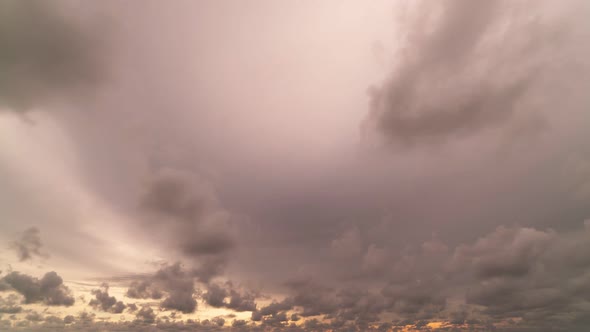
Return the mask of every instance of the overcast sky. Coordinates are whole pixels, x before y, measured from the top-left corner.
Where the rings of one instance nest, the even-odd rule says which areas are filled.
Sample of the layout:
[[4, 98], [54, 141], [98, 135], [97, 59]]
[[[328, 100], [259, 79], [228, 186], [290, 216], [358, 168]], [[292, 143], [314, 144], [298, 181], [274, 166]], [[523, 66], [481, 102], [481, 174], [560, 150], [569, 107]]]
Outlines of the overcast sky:
[[0, 330], [275, 331], [587, 331], [590, 326], [590, 93], [590, 4], [585, 1], [349, 0], [56, 1], [0, 0]]

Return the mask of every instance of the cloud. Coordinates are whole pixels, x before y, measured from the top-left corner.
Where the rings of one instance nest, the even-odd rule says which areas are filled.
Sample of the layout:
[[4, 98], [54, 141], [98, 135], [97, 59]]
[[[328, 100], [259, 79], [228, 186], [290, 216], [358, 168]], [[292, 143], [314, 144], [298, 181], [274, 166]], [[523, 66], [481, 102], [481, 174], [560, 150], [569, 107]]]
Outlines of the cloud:
[[[409, 252], [393, 261], [393, 268], [384, 269], [380, 279], [390, 280], [376, 292], [344, 284], [339, 286], [328, 287], [309, 279], [294, 280], [287, 283], [290, 294], [279, 302], [275, 301], [253, 312], [251, 320], [271, 324], [280, 324], [287, 312], [308, 318], [309, 324], [314, 324], [309, 318], [320, 317], [331, 320], [331, 326], [342, 328], [350, 323], [365, 331], [388, 315], [404, 318], [398, 322], [399, 327], [414, 326], [419, 330], [434, 321], [443, 321], [450, 328], [484, 331], [492, 328], [501, 331], [515, 329], [531, 330], [549, 328], [565, 327], [569, 330], [579, 330], [590, 307], [590, 275], [587, 270], [590, 266], [590, 239], [585, 231], [559, 233], [552, 230], [541, 230], [524, 227], [499, 227], [475, 241], [450, 248], [435, 237], [418, 246], [420, 252], [414, 253]], [[403, 277], [397, 275], [401, 269], [396, 266], [411, 256], [411, 264], [403, 263]], [[509, 319], [517, 319], [512, 323], [506, 325]]]
[[28, 1], [8, 0], [0, 4], [0, 47], [3, 51], [0, 55], [0, 70], [3, 74], [0, 78], [0, 111], [6, 108], [17, 111], [25, 111], [50, 100], [75, 98], [81, 92], [83, 87], [92, 86], [97, 82], [99, 70], [97, 55], [100, 50], [97, 46], [97, 41], [91, 34], [64, 17], [55, 7], [42, 1]]
[[225, 319], [221, 317], [216, 317], [212, 319], [212, 322], [218, 326], [222, 327], [225, 323]]
[[0, 314], [15, 314], [19, 313], [24, 309], [16, 303], [18, 299], [17, 297], [13, 295], [9, 295], [6, 299], [0, 296]]
[[186, 256], [201, 264], [194, 271], [203, 282], [207, 282], [212, 278], [222, 273], [227, 261], [227, 255], [235, 246], [235, 239], [230, 221], [231, 214], [222, 208], [211, 185], [194, 173], [167, 168], [164, 168], [156, 172], [147, 183], [146, 188], [140, 199], [140, 207], [149, 214], [150, 226], [161, 229], [171, 238], [176, 249]]
[[[430, 330], [429, 322], [444, 321], [444, 330], [490, 331], [504, 326], [539, 331], [543, 324], [573, 331], [588, 312], [588, 247], [582, 237], [568, 233], [572, 221], [588, 218], [587, 207], [573, 203], [555, 187], [554, 175], [565, 148], [575, 150], [569, 115], [567, 87], [581, 81], [584, 73], [575, 71], [565, 85], [547, 78], [562, 71], [551, 66], [552, 58], [570, 65], [569, 43], [561, 40], [561, 20], [552, 21], [533, 9], [501, 0], [479, 4], [447, 0], [408, 4], [411, 11], [398, 33], [405, 35], [392, 75], [374, 90], [368, 129], [395, 145], [429, 145], [469, 136], [469, 156], [450, 147], [439, 154], [384, 157], [356, 150], [358, 112], [364, 111], [362, 90], [375, 76], [363, 55], [378, 30], [391, 31], [389, 1], [350, 4], [332, 2], [274, 6], [269, 3], [227, 6], [214, 1], [145, 6], [144, 11], [116, 1], [77, 7], [67, 14], [78, 20], [77, 9], [117, 16], [113, 64], [117, 80], [89, 102], [76, 105], [96, 112], [55, 112], [39, 115], [42, 123], [30, 129], [5, 124], [7, 143], [15, 135], [23, 140], [22, 146], [2, 150], [0, 176], [8, 181], [0, 196], [11, 198], [0, 209], [6, 222], [44, 219], [43, 239], [54, 255], [63, 252], [55, 264], [70, 264], [72, 255], [85, 264], [68, 266], [71, 276], [97, 274], [133, 275], [126, 296], [137, 300], [131, 305], [105, 287], [84, 295], [100, 313], [75, 318], [67, 329], [92, 330], [230, 330], [235, 318], [234, 331], [363, 331]], [[565, 124], [543, 144], [510, 156], [493, 154], [475, 138], [488, 133], [500, 135], [543, 112]], [[45, 84], [51, 80], [41, 77], [42, 93], [26, 93], [21, 102], [0, 92], [3, 107], [23, 110], [70, 98], [78, 84]], [[198, 321], [201, 300], [218, 311], [236, 312], [234, 316]], [[584, 193], [585, 162], [572, 168], [574, 187]], [[153, 274], [142, 274], [146, 257], [169, 262]], [[122, 311], [137, 322], [105, 322], [100, 319]], [[89, 231], [98, 241], [66, 241]], [[385, 25], [375, 24], [374, 11], [387, 12]], [[58, 195], [39, 195], [55, 183]], [[14, 289], [2, 278], [0, 289]], [[309, 21], [308, 30], [300, 28], [302, 18]], [[37, 304], [46, 299], [28, 295]], [[29, 197], [40, 202], [29, 206]], [[80, 234], [68, 230], [80, 226]]]
[[157, 271], [154, 277], [157, 281], [161, 282], [168, 295], [160, 304], [160, 308], [171, 310], [177, 310], [184, 313], [191, 313], [195, 311], [197, 306], [196, 300], [194, 297], [195, 290], [193, 277], [182, 269], [181, 263], [175, 263], [175, 264], [163, 267]]
[[151, 307], [147, 306], [143, 306], [136, 314], [136, 319], [144, 323], [149, 324], [153, 323], [155, 320], [157, 315], [155, 313]]
[[52, 271], [45, 274], [40, 280], [36, 278], [17, 272], [12, 272], [3, 277], [2, 281], [10, 286], [12, 290], [17, 292], [24, 296], [24, 303], [28, 304], [40, 302], [52, 306], [69, 306], [73, 305], [75, 301], [68, 287], [63, 284], [63, 280], [57, 273]]
[[384, 83], [370, 88], [370, 113], [365, 124], [368, 131], [377, 130], [388, 142], [407, 146], [439, 143], [458, 136], [469, 136], [517, 122], [520, 114], [533, 112], [542, 117], [544, 109], [536, 106], [531, 107], [531, 100], [542, 98], [564, 98], [556, 95], [543, 84], [548, 75], [554, 75], [558, 51], [560, 59], [570, 56], [571, 47], [567, 38], [569, 22], [547, 18], [543, 12], [547, 3], [540, 3], [534, 14], [514, 3], [501, 0], [486, 1], [483, 5], [457, 0], [444, 1], [415, 3], [400, 27], [400, 41], [403, 45], [396, 59], [396, 68]]
[[133, 312], [137, 311], [138, 307], [135, 303], [127, 303], [127, 306], [128, 312]]
[[122, 313], [127, 306], [121, 301], [117, 301], [114, 296], [109, 296], [108, 290], [109, 288], [108, 284], [104, 283], [101, 287], [103, 289], [95, 289], [90, 292], [96, 297], [90, 301], [89, 305], [97, 309], [107, 312], [118, 314]]
[[126, 292], [126, 296], [130, 298], [139, 299], [149, 299], [147, 298], [158, 300], [156, 299], [161, 299], [163, 295], [162, 292], [153, 285], [152, 281], [148, 280], [143, 280], [139, 281], [133, 281]]
[[[176, 310], [185, 313], [191, 313], [195, 311], [197, 307], [197, 302], [195, 298], [195, 276], [184, 269], [180, 262], [172, 264], [165, 264], [157, 271], [152, 275], [144, 278], [144, 280], [136, 280], [131, 283], [126, 293], [128, 297], [142, 299], [161, 299], [159, 308], [167, 310]], [[109, 302], [114, 304], [112, 298]], [[104, 295], [106, 293], [100, 292]]]
[[203, 296], [204, 301], [209, 305], [217, 308], [222, 307], [226, 305], [225, 299], [228, 295], [226, 289], [216, 284], [212, 284], [208, 286], [208, 291]]
[[518, 277], [528, 274], [535, 264], [536, 260], [548, 247], [555, 235], [550, 232], [544, 232], [529, 228], [511, 229], [503, 227], [499, 227], [495, 232], [485, 237], [479, 239], [474, 245], [466, 246], [461, 246], [456, 249], [454, 256], [454, 263], [459, 265], [466, 264], [471, 264], [470, 268], [478, 278], [486, 279], [501, 276], [511, 276]]
[[[255, 311], [257, 306], [255, 294], [248, 292], [240, 292], [234, 289], [233, 288], [231, 283], [226, 283], [227, 289], [217, 284], [209, 284], [207, 293], [202, 295], [203, 300], [210, 306], [218, 308], [224, 307], [238, 312], [251, 311]], [[229, 301], [225, 300], [229, 297]]]
[[353, 228], [345, 232], [331, 242], [331, 248], [335, 256], [341, 258], [353, 258], [358, 256], [361, 252], [362, 248], [362, 244], [361, 239], [358, 228]]
[[13, 243], [12, 247], [17, 253], [18, 257], [21, 262], [34, 259], [33, 257], [47, 258], [49, 255], [41, 250], [43, 245], [41, 240], [40, 233], [39, 229], [35, 227], [31, 227], [24, 231], [21, 238]]

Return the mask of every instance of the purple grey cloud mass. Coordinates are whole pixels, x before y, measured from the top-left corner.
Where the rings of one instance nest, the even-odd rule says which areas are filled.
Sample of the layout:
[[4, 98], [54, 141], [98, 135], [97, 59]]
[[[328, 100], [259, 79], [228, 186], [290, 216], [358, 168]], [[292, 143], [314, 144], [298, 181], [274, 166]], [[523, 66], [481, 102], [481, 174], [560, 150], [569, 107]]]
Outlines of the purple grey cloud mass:
[[100, 2], [11, 0], [0, 3], [0, 240], [7, 252], [0, 251], [0, 330], [267, 331], [587, 331], [590, 314], [590, 228], [589, 63], [590, 7], [583, 1], [402, 1], [270, 1], [104, 1]]

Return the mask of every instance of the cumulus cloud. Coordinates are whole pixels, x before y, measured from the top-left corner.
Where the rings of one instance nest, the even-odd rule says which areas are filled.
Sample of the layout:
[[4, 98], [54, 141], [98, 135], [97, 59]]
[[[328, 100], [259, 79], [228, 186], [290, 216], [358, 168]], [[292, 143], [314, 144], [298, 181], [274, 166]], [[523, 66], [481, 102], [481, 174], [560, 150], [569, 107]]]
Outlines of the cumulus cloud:
[[[543, 10], [555, 10], [542, 1], [535, 10], [529, 10], [516, 3], [500, 0], [487, 1], [483, 4], [454, 0], [416, 2], [400, 25], [400, 41], [403, 45], [397, 55], [395, 69], [384, 83], [370, 88], [370, 112], [366, 124], [369, 130], [377, 130], [388, 142], [405, 145], [428, 144], [437, 143], [454, 137], [477, 134], [489, 129], [501, 127], [520, 121], [519, 115], [535, 112], [537, 116], [543, 116], [544, 107], [530, 102], [542, 98], [562, 99], [563, 95], [554, 95], [552, 89], [542, 85], [549, 75], [555, 75], [554, 69], [564, 60], [573, 65], [576, 60], [570, 53], [572, 44], [567, 35], [570, 24], [563, 18], [548, 17]], [[579, 5], [573, 0], [571, 5]]]
[[162, 298], [163, 294], [152, 281], [148, 280], [142, 280], [140, 281], [133, 281], [126, 292], [126, 296], [130, 298], [139, 299], [148, 299], [148, 298], [157, 300]]
[[177, 310], [184, 313], [191, 313], [195, 311], [197, 306], [196, 300], [194, 297], [195, 289], [193, 277], [187, 272], [183, 270], [180, 263], [175, 263], [175, 264], [161, 268], [155, 275], [155, 279], [162, 283], [165, 290], [167, 291], [168, 295], [160, 304], [161, 308], [171, 310]]
[[14, 295], [10, 295], [5, 298], [1, 296], [0, 297], [0, 314], [16, 314], [21, 312], [23, 308], [22, 307], [18, 305], [18, 298]]
[[[309, 318], [320, 317], [331, 321], [330, 326], [342, 328], [351, 324], [364, 330], [383, 320], [384, 316], [402, 317], [398, 322], [390, 326], [425, 328], [429, 322], [437, 321], [442, 322], [449, 328], [483, 331], [491, 329], [504, 330], [509, 319], [515, 319], [507, 329], [535, 329], [565, 327], [569, 330], [580, 330], [589, 307], [590, 300], [588, 289], [590, 257], [587, 253], [590, 239], [585, 232], [569, 232], [561, 233], [551, 230], [541, 230], [523, 227], [500, 227], [473, 242], [450, 248], [435, 237], [418, 246], [419, 252], [398, 257], [393, 262], [394, 268], [384, 269], [384, 284], [379, 291], [371, 291], [351, 286], [328, 287], [309, 279], [297, 279], [288, 282], [289, 295], [279, 302], [275, 301], [254, 311], [251, 320], [275, 326], [288, 321], [286, 313], [292, 313], [291, 321], [297, 321], [299, 316], [308, 317], [308, 324], [315, 324]], [[228, 293], [213, 287], [208, 299], [214, 302]], [[411, 257], [412, 264], [403, 263], [405, 276], [400, 278], [397, 274], [400, 270], [394, 266]]]
[[143, 306], [136, 314], [136, 319], [144, 323], [150, 324], [154, 322], [157, 315], [156, 314], [152, 308], [148, 306]]
[[57, 273], [52, 271], [47, 273], [40, 279], [16, 272], [11, 272], [2, 278], [3, 282], [10, 286], [10, 289], [15, 291], [24, 296], [24, 303], [28, 304], [35, 303], [43, 303], [52, 306], [69, 306], [73, 305], [75, 301], [69, 288], [63, 284], [63, 280]]
[[20, 262], [34, 259], [34, 257], [47, 258], [48, 254], [42, 251], [43, 244], [42, 243], [39, 229], [35, 227], [31, 227], [24, 231], [19, 240], [15, 241], [12, 245], [12, 247], [16, 252]]
[[255, 311], [257, 306], [255, 294], [245, 291], [246, 292], [241, 292], [233, 288], [231, 283], [226, 283], [227, 288], [216, 284], [209, 284], [207, 293], [202, 295], [203, 300], [209, 305], [217, 308], [224, 307], [238, 312], [249, 311]]
[[209, 285], [208, 290], [203, 296], [204, 301], [209, 305], [213, 307], [217, 307], [217, 308], [225, 306], [226, 304], [225, 300], [228, 295], [226, 289], [216, 284], [211, 284], [213, 285]]
[[[152, 275], [146, 277], [142, 280], [137, 280], [132, 282], [127, 291], [126, 295], [131, 298], [144, 299], [150, 298], [155, 300], [162, 299], [160, 302], [160, 308], [167, 310], [176, 310], [185, 313], [191, 313], [195, 311], [197, 307], [197, 302], [195, 298], [195, 278], [194, 274], [184, 268], [180, 262], [172, 264], [165, 264], [157, 271]], [[112, 298], [109, 302], [114, 304]], [[102, 296], [106, 293], [101, 292]]]
[[90, 292], [96, 297], [90, 301], [89, 305], [97, 309], [107, 312], [118, 314], [122, 313], [127, 306], [121, 301], [117, 301], [114, 296], [110, 296], [108, 292], [109, 288], [108, 284], [105, 283], [101, 285], [101, 289], [95, 289]]
[[42, 1], [10, 1], [3, 1], [0, 7], [0, 47], [2, 51], [0, 55], [0, 70], [3, 74], [0, 78], [0, 111], [6, 108], [17, 111], [24, 111], [37, 106], [41, 103], [55, 99], [73, 98], [82, 91], [81, 87], [94, 85], [98, 78], [98, 62], [96, 58], [99, 48], [91, 34], [64, 17], [54, 6]]

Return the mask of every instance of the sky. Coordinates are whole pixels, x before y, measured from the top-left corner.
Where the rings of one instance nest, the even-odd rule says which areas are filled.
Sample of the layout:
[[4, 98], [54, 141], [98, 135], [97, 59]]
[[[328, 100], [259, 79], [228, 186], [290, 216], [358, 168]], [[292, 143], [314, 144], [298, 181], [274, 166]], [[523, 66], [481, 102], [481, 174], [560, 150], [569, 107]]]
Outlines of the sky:
[[5, 0], [0, 2], [0, 330], [33, 331], [289, 331], [293, 332], [414, 331], [587, 331], [590, 325], [590, 48], [590, 4], [582, 0], [551, 1], [387, 0], [246, 0], [156, 1]]

